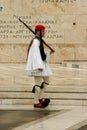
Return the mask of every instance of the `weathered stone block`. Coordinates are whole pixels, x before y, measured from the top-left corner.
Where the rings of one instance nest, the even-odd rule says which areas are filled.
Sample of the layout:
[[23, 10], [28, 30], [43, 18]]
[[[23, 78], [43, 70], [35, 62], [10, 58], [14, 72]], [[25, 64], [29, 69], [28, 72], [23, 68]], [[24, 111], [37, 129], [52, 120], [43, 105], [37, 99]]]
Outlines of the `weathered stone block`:
[[49, 44], [55, 51], [54, 56], [53, 54], [50, 60], [50, 63], [59, 63], [63, 61], [64, 60], [87, 60], [86, 51], [87, 45], [86, 47], [87, 41], [87, 23], [86, 25], [87, 17], [87, 1], [85, 0], [84, 1], [80, 0], [29, 0], [31, 1], [25, 0], [10, 0], [4, 1], [6, 0], [1, 0], [0, 3], [0, 62], [16, 63], [22, 63], [26, 62], [27, 48], [31, 40], [34, 36], [15, 16], [16, 15], [22, 20], [30, 27], [34, 30], [35, 25], [38, 24], [44, 24], [46, 27], [46, 34], [44, 38], [44, 39], [48, 45]]

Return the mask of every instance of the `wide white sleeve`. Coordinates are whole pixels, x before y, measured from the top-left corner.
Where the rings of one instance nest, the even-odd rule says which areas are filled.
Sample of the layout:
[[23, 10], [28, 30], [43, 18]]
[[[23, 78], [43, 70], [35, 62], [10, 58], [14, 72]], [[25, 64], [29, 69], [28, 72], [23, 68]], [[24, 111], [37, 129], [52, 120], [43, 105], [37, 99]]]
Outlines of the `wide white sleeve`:
[[50, 56], [50, 52], [45, 50], [46, 58], [46, 62], [49, 62]]
[[32, 60], [31, 58], [32, 62], [32, 66], [33, 70], [40, 68], [44, 69], [42, 68], [44, 68], [43, 65], [43, 61], [42, 61], [39, 47], [40, 43], [38, 39], [34, 39], [33, 42], [30, 52], [32, 56]]

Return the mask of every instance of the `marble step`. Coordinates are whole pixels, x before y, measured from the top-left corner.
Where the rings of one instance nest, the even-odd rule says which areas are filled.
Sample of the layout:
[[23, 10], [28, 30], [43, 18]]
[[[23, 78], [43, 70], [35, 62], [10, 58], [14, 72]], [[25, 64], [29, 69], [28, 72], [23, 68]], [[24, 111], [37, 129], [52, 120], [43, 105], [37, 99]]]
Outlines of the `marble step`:
[[[82, 105], [87, 105], [87, 88], [86, 86], [82, 87], [84, 86], [79, 86], [75, 87], [71, 86], [67, 87], [68, 86], [49, 86], [49, 88], [48, 86], [45, 94], [45, 97], [47, 97], [51, 98], [51, 102], [50, 105], [77, 105], [75, 106]], [[33, 96], [34, 96], [32, 92], [31, 93], [32, 87], [11, 87], [7, 86], [3, 88], [3, 87], [0, 86], [0, 105], [27, 105], [33, 104]]]
[[[10, 76], [15, 77], [15, 76], [19, 77], [28, 78], [26, 68], [25, 70], [25, 65], [21, 65], [23, 66], [19, 65], [16, 67], [15, 68], [15, 64], [13, 65], [8, 65], [10, 66], [6, 65], [8, 66], [4, 65], [2, 65], [4, 66], [0, 65], [0, 73], [3, 75], [1, 75], [3, 79], [5, 75], [6, 79], [8, 77], [12, 77]], [[80, 70], [74, 69], [72, 71], [72, 69], [64, 67], [62, 67], [62, 65], [55, 67], [55, 64], [54, 66], [53, 64], [54, 67], [51, 67], [53, 74], [53, 76], [63, 77], [76, 76], [79, 74], [77, 73], [83, 73], [82, 74], [84, 73], [80, 71], [80, 72], [78, 71]]]
[[[79, 86], [75, 87], [71, 86], [67, 87], [68, 86], [49, 86], [49, 88], [48, 86], [45, 94], [45, 97], [49, 97], [51, 98], [51, 102], [50, 105], [76, 105], [76, 106], [79, 105], [87, 105], [87, 87]], [[32, 87], [11, 87], [7, 86], [5, 87], [0, 87], [0, 105], [26, 105], [33, 104], [33, 96], [34, 96], [32, 92], [31, 93]]]
[[[86, 75], [86, 71], [84, 72], [85, 71], [80, 72], [82, 71], [74, 71], [74, 70], [70, 72], [69, 70], [63, 70], [65, 71], [61, 70], [60, 72], [60, 69], [57, 73], [57, 70], [55, 74], [54, 72], [52, 76], [50, 76], [51, 80], [54, 79], [54, 80], [59, 78], [60, 79], [71, 79], [69, 78], [73, 79], [77, 78], [75, 79], [80, 79], [81, 78], [86, 79], [87, 73]], [[1, 80], [6, 80], [6, 81], [11, 79], [11, 80], [15, 81], [13, 80], [18, 80], [22, 79], [24, 81], [29, 80], [33, 80], [33, 78], [31, 78], [28, 76], [26, 75], [28, 74], [24, 75], [20, 73], [20, 74], [16, 72], [15, 71], [15, 75], [12, 70], [11, 75], [10, 73], [6, 74], [6, 73], [0, 71], [1, 75], [0, 76], [0, 80], [3, 79]]]
[[[49, 86], [49, 88], [48, 86], [45, 94], [45, 97], [50, 97], [51, 99], [51, 105], [58, 105], [56, 104], [61, 105], [87, 105], [87, 97], [86, 99], [87, 92], [87, 88], [86, 86], [84, 87], [79, 86], [75, 87], [71, 86], [67, 87], [68, 86]], [[3, 105], [7, 105], [5, 104], [12, 105], [10, 104], [15, 105], [26, 105], [33, 104], [33, 96], [34, 96], [32, 92], [31, 93], [32, 87], [11, 87], [7, 86], [5, 87], [0, 87], [0, 104]]]
[[[66, 93], [87, 93], [87, 86], [74, 86], [76, 87], [72, 86], [53, 86], [49, 85], [46, 90], [46, 93], [63, 93], [61, 92]], [[28, 85], [24, 86], [19, 85], [17, 86], [13, 86], [15, 87], [8, 85], [9, 86], [5, 85], [7, 86], [2, 87], [4, 86], [0, 86], [0, 92], [31, 92], [33, 87], [31, 86], [26, 86]]]
[[[61, 99], [51, 99], [50, 105], [60, 105], [73, 106], [87, 106], [87, 100], [76, 100], [72, 99], [74, 100], [70, 99], [68, 100], [64, 99], [60, 100]], [[31, 99], [0, 99], [0, 105], [30, 105], [34, 104], [34, 99], [33, 98]]]
[[[44, 98], [45, 97], [53, 99], [57, 99], [55, 100], [59, 99], [63, 100], [61, 99], [72, 100], [87, 100], [87, 93], [80, 93], [76, 92], [78, 93], [63, 92], [55, 93], [57, 92], [52, 93], [54, 92], [50, 93], [52, 92], [48, 92], [44, 94]], [[3, 99], [32, 99], [34, 95], [34, 94], [30, 92], [0, 92], [0, 98]]]
[[[50, 79], [51, 83], [50, 84], [47, 88], [45, 95], [45, 97], [48, 97], [52, 99], [51, 105], [55, 104], [72, 105], [87, 105], [87, 75], [86, 70], [82, 69], [80, 71], [80, 69], [64, 67], [61, 65], [50, 65], [53, 72], [53, 74]], [[0, 79], [0, 104], [11, 104], [13, 105], [18, 104], [16, 105], [22, 104], [20, 105], [27, 104], [32, 104], [33, 102], [33, 93], [31, 93], [32, 87], [34, 84], [34, 79], [30, 77], [28, 77], [25, 68], [25, 64], [5, 64], [3, 65], [4, 64], [0, 65], [0, 74], [1, 72]]]
[[65, 61], [61, 63], [63, 64], [62, 65], [66, 67], [69, 67], [82, 69], [87, 69], [87, 61], [74, 61], [76, 62], [72, 61]]
[[[63, 67], [56, 65], [51, 65], [53, 73], [53, 74], [50, 79], [51, 83], [51, 84], [58, 85], [64, 85], [62, 84], [69, 85], [82, 85], [87, 84], [87, 73], [83, 70], [72, 69], [64, 67]], [[28, 85], [31, 81], [33, 84], [34, 80], [34, 79], [27, 76], [27, 74], [24, 68], [25, 68], [25, 65], [17, 65], [13, 64], [15, 65], [1, 65], [0, 68], [0, 74], [1, 72], [0, 79], [0, 84], [4, 84], [5, 83], [10, 84], [14, 83], [12, 84], [24, 84], [28, 83]]]
[[[58, 78], [54, 78], [50, 80], [50, 85], [57, 86], [74, 86], [72, 87], [77, 86], [87, 86], [87, 79], [81, 78], [69, 78], [71, 79], [60, 78], [56, 79]], [[8, 86], [15, 86], [13, 87], [18, 86], [25, 86], [23, 87], [27, 86], [31, 86], [35, 85], [35, 84], [34, 80], [21, 80], [23, 79], [17, 80], [16, 79], [2, 80], [1, 78], [0, 82], [0, 86], [4, 86], [3, 87], [7, 85]]]
[[[76, 86], [81, 85], [87, 85], [87, 73], [85, 71], [81, 71], [74, 69], [74, 70], [59, 66], [60, 65], [51, 65], [53, 71], [53, 75], [50, 78], [51, 83], [49, 84], [56, 85], [68, 85], [66, 86], [71, 85], [75, 86], [78, 85]], [[21, 84], [22, 86], [27, 84], [29, 85], [30, 83], [34, 84], [34, 79], [27, 76], [27, 74], [24, 68], [25, 65], [1, 65], [0, 68], [1, 66], [0, 73], [1, 73], [0, 78], [0, 84], [2, 85], [7, 84], [11, 84], [12, 87], [12, 83], [14, 86]]]
[[[80, 71], [75, 69], [75, 70], [70, 69], [58, 68], [57, 71], [58, 69], [58, 74], [57, 72], [50, 77], [51, 84], [56, 85], [65, 85], [63, 84], [68, 85], [78, 85], [76, 86], [81, 85], [87, 85], [87, 75], [86, 71]], [[34, 79], [30, 77], [29, 78], [26, 74], [22, 74], [22, 72], [18, 73], [16, 70], [14, 74], [12, 70], [11, 73], [10, 73], [6, 71], [5, 73], [4, 69], [2, 72], [0, 72], [1, 73], [0, 78], [0, 83], [1, 85], [6, 84], [15, 84], [13, 85], [20, 84], [29, 84], [31, 83], [29, 82], [34, 83]]]

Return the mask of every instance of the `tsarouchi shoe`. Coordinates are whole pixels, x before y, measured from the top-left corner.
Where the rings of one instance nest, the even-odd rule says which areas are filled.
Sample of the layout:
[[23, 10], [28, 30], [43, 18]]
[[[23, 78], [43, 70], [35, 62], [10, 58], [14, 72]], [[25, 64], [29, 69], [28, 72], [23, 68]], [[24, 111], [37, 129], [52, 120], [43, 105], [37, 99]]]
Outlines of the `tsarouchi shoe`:
[[39, 100], [40, 104], [41, 103], [45, 102], [49, 104], [50, 103], [50, 99], [49, 98], [43, 99], [44, 98], [40, 99]]
[[39, 102], [42, 103], [43, 107], [47, 107], [49, 105], [50, 101], [50, 99], [39, 99]]
[[34, 107], [37, 108], [44, 108], [43, 103], [37, 103], [39, 104], [34, 104]]

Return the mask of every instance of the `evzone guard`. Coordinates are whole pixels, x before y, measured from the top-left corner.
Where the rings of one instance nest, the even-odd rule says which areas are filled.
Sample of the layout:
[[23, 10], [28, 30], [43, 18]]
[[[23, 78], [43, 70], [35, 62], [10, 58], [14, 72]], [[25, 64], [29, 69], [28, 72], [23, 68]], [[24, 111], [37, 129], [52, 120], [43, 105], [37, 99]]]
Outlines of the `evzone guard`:
[[49, 77], [52, 73], [50, 68], [48, 64], [48, 60], [50, 56], [51, 53], [53, 53], [53, 51], [47, 52], [45, 51], [42, 38], [43, 37], [45, 36], [45, 26], [41, 25], [36, 25], [35, 28], [35, 35], [33, 39], [32, 39], [30, 44], [28, 48], [27, 61], [27, 68], [28, 74], [29, 76], [33, 76], [35, 81], [35, 85], [33, 87], [32, 91], [34, 94], [34, 107], [37, 108], [43, 108], [47, 107], [50, 102], [50, 99], [49, 98], [45, 98], [44, 100], [43, 95], [46, 89], [47, 85], [49, 85]]

